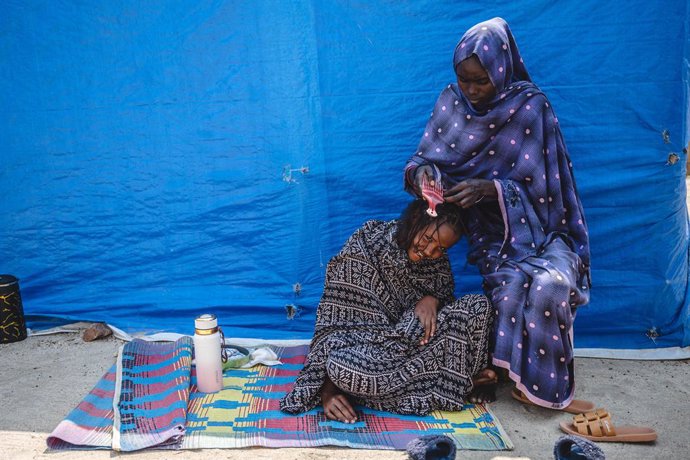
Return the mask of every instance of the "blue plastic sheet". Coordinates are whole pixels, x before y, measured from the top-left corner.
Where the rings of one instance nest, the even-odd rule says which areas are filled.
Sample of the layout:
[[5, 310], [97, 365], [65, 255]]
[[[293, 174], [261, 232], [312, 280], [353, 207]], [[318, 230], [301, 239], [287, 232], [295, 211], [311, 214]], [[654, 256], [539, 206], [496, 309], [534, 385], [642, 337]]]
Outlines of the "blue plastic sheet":
[[[218, 2], [71, 2], [5, 1], [0, 21], [1, 198], [0, 271], [19, 277], [27, 315], [108, 322], [127, 330], [191, 332], [196, 314], [216, 312], [228, 336], [310, 337], [326, 265], [352, 231], [369, 218], [396, 218], [409, 198], [402, 189], [402, 166], [414, 151], [438, 93], [454, 79], [451, 62], [454, 45], [468, 26], [498, 15], [510, 23], [530, 74], [551, 99], [568, 144], [590, 229], [593, 276], [592, 303], [578, 311], [575, 346], [602, 348], [658, 348], [690, 345], [688, 285], [688, 219], [685, 204], [685, 146], [688, 141], [688, 13], [686, 1], [568, 2], [374, 2], [257, 0]], [[481, 291], [476, 268], [465, 264], [463, 244], [452, 252], [459, 293]]]

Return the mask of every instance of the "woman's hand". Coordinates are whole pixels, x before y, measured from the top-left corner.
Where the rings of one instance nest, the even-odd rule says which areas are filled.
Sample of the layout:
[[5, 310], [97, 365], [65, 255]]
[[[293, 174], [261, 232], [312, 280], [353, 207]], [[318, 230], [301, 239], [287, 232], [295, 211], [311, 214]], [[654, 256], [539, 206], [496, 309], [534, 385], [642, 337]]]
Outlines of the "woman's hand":
[[439, 304], [439, 300], [432, 296], [428, 295], [419, 300], [415, 308], [415, 315], [423, 326], [424, 328], [424, 335], [420, 342], [420, 345], [424, 345], [428, 343], [431, 338], [435, 335], [436, 329], [437, 312]]
[[337, 420], [344, 423], [354, 423], [358, 420], [355, 411], [346, 394], [342, 392], [327, 376], [321, 389], [321, 396], [322, 404], [326, 417], [331, 420]]
[[415, 171], [415, 180], [414, 178], [416, 190], [419, 196], [422, 197], [422, 186], [423, 178], [426, 174], [429, 180], [434, 181], [434, 171], [432, 166], [428, 165], [423, 165], [418, 167]]
[[480, 179], [467, 179], [457, 184], [445, 192], [444, 197], [446, 202], [454, 203], [466, 209], [484, 200], [495, 200], [498, 195], [494, 182], [490, 180]]

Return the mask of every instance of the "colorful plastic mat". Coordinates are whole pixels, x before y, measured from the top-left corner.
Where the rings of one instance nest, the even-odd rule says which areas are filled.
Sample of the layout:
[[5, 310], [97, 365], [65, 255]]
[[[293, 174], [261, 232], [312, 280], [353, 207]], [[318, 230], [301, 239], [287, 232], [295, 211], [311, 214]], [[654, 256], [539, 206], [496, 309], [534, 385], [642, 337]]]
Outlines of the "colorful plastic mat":
[[[483, 405], [468, 405], [460, 412], [434, 412], [427, 416], [407, 416], [357, 407], [358, 423], [348, 424], [328, 420], [320, 408], [295, 416], [282, 413], [278, 407], [279, 400], [289, 388], [303, 364], [309, 346], [301, 345], [283, 347], [271, 346], [283, 362], [275, 367], [259, 366], [248, 369], [230, 369], [224, 372], [224, 389], [216, 394], [197, 393], [193, 366], [191, 370], [191, 383], [184, 430], [174, 431], [182, 440], [162, 437], [159, 445], [150, 447], [191, 449], [208, 448], [239, 448], [256, 446], [273, 447], [314, 447], [327, 445], [369, 449], [404, 449], [408, 442], [421, 435], [442, 434], [450, 436], [460, 449], [485, 450], [506, 450], [514, 448], [512, 443], [491, 411]], [[48, 446], [53, 449], [113, 448], [113, 401], [116, 391], [117, 367], [113, 366], [84, 399], [56, 428], [48, 439]], [[174, 418], [150, 406], [148, 411], [141, 411], [137, 420], [131, 420], [130, 427], [141, 426], [145, 433], [165, 432]], [[173, 365], [170, 378], [172, 383], [184, 366]], [[118, 449], [131, 450], [147, 446], [121, 443]], [[164, 417], [159, 428], [151, 428], [151, 417]], [[145, 356], [147, 347], [140, 344], [137, 350]], [[166, 381], [158, 372], [154, 378], [161, 384]], [[179, 361], [185, 359], [185, 353], [177, 353]], [[148, 394], [145, 399], [156, 398]]]

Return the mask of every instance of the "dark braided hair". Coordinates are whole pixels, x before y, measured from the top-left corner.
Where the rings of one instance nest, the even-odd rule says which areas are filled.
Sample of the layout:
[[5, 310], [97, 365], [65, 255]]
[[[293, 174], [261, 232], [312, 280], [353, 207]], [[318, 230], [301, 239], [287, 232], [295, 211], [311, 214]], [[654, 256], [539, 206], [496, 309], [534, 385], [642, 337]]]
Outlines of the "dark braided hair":
[[441, 203], [436, 206], [437, 217], [432, 217], [426, 213], [429, 204], [423, 199], [416, 199], [408, 204], [398, 221], [396, 234], [395, 237], [398, 244], [401, 248], [407, 250], [412, 246], [414, 239], [419, 232], [426, 228], [431, 224], [435, 224], [437, 229], [443, 224], [448, 224], [456, 233], [460, 237], [468, 234], [464, 222], [464, 211], [457, 205], [450, 203]]

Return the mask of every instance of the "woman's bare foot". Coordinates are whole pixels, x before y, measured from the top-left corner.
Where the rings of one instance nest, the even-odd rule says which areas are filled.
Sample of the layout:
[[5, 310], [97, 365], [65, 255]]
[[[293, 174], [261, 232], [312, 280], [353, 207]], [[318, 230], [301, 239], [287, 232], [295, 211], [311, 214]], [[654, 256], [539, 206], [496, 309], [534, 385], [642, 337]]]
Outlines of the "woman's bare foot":
[[485, 368], [473, 377], [473, 383], [474, 387], [468, 398], [469, 402], [476, 404], [492, 402], [496, 400], [496, 392], [498, 377], [495, 371], [489, 368]]
[[328, 419], [333, 420], [337, 420], [344, 423], [354, 423], [358, 420], [355, 411], [345, 393], [336, 386], [327, 375], [321, 390], [321, 399], [324, 412]]
[[507, 383], [511, 382], [511, 381], [508, 370], [504, 368], [496, 366], [492, 366], [491, 368], [497, 373], [499, 383]]

